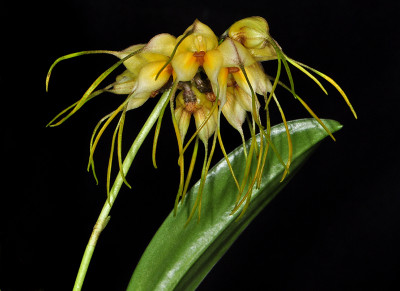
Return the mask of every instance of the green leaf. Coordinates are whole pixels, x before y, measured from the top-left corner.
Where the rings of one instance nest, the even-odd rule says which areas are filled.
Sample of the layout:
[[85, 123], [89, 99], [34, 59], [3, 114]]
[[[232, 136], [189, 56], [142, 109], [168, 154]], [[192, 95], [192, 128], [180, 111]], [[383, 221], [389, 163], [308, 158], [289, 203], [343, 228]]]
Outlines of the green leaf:
[[[194, 203], [200, 182], [197, 182], [189, 192], [183, 204], [179, 206], [176, 217], [171, 212], [159, 229], [146, 249], [133, 274], [128, 287], [127, 291], [148, 290], [194, 290], [247, 226], [277, 194], [312, 153], [321, 140], [328, 136], [327, 132], [313, 119], [303, 119], [288, 122], [293, 144], [293, 158], [288, 177], [283, 182], [279, 182], [285, 169], [273, 153], [269, 151], [260, 189], [254, 189], [249, 207], [241, 219], [237, 220], [241, 209], [231, 214], [237, 198], [237, 188], [224, 158], [210, 170], [203, 190], [202, 211], [200, 222], [194, 219], [185, 227], [189, 215]], [[287, 158], [288, 146], [285, 128], [282, 123], [271, 128], [271, 139], [283, 158]], [[232, 166], [239, 180], [243, 177], [245, 165], [245, 158], [242, 145], [228, 155]], [[332, 133], [343, 127], [337, 122], [332, 120], [322, 120]], [[253, 166], [253, 173], [256, 166], [254, 161]]]

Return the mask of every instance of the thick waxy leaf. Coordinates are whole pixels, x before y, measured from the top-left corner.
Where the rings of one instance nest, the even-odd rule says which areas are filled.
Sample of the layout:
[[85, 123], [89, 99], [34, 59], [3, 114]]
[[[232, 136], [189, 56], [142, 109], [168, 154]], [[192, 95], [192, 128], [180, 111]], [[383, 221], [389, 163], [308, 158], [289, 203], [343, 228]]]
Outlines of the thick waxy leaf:
[[[146, 249], [133, 274], [127, 290], [131, 291], [144, 290], [194, 290], [217, 262], [224, 254], [247, 226], [287, 183], [294, 174], [307, 159], [321, 140], [328, 136], [325, 130], [313, 119], [304, 119], [288, 122], [293, 144], [293, 156], [289, 174], [284, 181], [280, 182], [285, 169], [270, 148], [267, 160], [259, 190], [254, 188], [250, 205], [243, 216], [237, 220], [241, 213], [241, 209], [232, 214], [236, 202], [238, 191], [225, 160], [222, 160], [210, 170], [203, 190], [202, 209], [200, 222], [195, 216], [185, 227], [187, 220], [196, 198], [199, 182], [192, 188], [183, 204], [179, 206], [176, 217], [171, 212], [159, 229]], [[281, 155], [283, 160], [287, 159], [288, 146], [286, 133], [284, 125], [280, 124], [271, 128], [271, 139]], [[228, 155], [239, 182], [243, 178], [246, 161], [241, 145]], [[337, 122], [332, 120], [322, 120], [332, 133], [340, 129], [341, 125]], [[255, 161], [253, 165], [253, 173], [256, 167]]]

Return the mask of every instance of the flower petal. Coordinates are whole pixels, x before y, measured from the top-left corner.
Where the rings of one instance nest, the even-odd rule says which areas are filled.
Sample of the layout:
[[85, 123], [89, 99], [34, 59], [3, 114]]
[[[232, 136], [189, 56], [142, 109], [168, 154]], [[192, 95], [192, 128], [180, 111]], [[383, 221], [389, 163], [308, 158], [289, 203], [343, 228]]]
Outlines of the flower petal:
[[227, 120], [232, 126], [233, 127], [240, 132], [242, 132], [242, 125], [244, 122], [246, 117], [246, 113], [245, 109], [241, 106], [240, 102], [235, 98], [234, 93], [233, 87], [229, 87], [226, 94], [226, 102], [222, 108], [222, 112]]
[[[239, 87], [246, 92], [246, 94], [250, 95], [251, 97], [252, 93], [250, 87], [243, 72], [240, 70], [232, 74], [234, 78], [234, 79]], [[251, 86], [253, 89], [255, 94], [255, 82], [254, 78], [252, 78], [251, 74], [248, 73], [248, 69], [246, 67], [245, 70], [247, 76], [248, 76]]]
[[247, 68], [246, 67], [246, 72], [248, 75], [251, 83], [254, 88], [254, 89], [257, 94], [264, 95], [268, 92], [271, 92], [272, 88], [272, 86], [271, 82], [267, 77], [264, 72], [263, 68], [261, 64], [257, 62]]
[[152, 38], [144, 48], [143, 51], [145, 52], [149, 52], [162, 55], [167, 56], [169, 57], [172, 53], [176, 45], [176, 38], [172, 35], [166, 33], [162, 33], [157, 35]]
[[219, 51], [214, 49], [214, 50], [207, 51], [205, 55], [204, 56], [204, 60], [203, 67], [205, 72], [207, 76], [211, 82], [211, 84], [218, 84], [218, 76], [222, 66], [223, 62], [222, 55]]
[[182, 141], [183, 141], [187, 132], [190, 122], [190, 120], [192, 113], [185, 110], [185, 104], [183, 98], [183, 92], [181, 92], [176, 98], [176, 102], [175, 117], [177, 122], [181, 137]]
[[127, 106], [127, 111], [137, 108], [143, 105], [149, 98], [151, 94], [151, 92], [144, 92], [146, 93], [139, 94], [131, 98]]
[[124, 72], [116, 77], [116, 82], [113, 83], [111, 88], [105, 90], [108, 92], [116, 94], [129, 94], [132, 92], [136, 82], [136, 79], [133, 73], [132, 74], [129, 70], [125, 70]]
[[[249, 112], [252, 112], [252, 98], [250, 94], [249, 94], [239, 86], [236, 86], [234, 89], [234, 94], [235, 98], [240, 104], [243, 109]], [[255, 100], [256, 102], [256, 108], [258, 112], [260, 105], [260, 104], [257, 98], [257, 96]]]
[[275, 50], [272, 45], [268, 43], [264, 48], [256, 49], [247, 49], [256, 61], [264, 61], [273, 60], [277, 59], [277, 54]]
[[159, 89], [168, 81], [172, 73], [172, 69], [170, 65], [163, 69], [156, 81], [156, 77], [158, 73], [164, 65], [166, 61], [159, 61], [157, 62], [152, 62], [146, 65], [141, 69], [137, 80], [137, 84], [134, 90], [135, 92], [133, 96], [135, 96], [144, 92], [150, 92], [150, 93]]
[[215, 89], [213, 84], [212, 84], [214, 92], [215, 95], [219, 94], [218, 98], [220, 101], [220, 106], [223, 107], [226, 101], [226, 95], [228, 78], [229, 72], [228, 68], [222, 68], [219, 73], [218, 78], [218, 87], [216, 88]]
[[[217, 125], [217, 110], [214, 110], [213, 114], [212, 115], [200, 131], [198, 135], [201, 140], [206, 144], [208, 140], [214, 133], [216, 129]], [[202, 108], [193, 113], [193, 115], [195, 119], [196, 127], [200, 127], [203, 122], [208, 116], [210, 114], [211, 110], [205, 106], [202, 107]]]
[[178, 80], [181, 81], [190, 81], [195, 75], [196, 74], [199, 67], [199, 64], [196, 57], [194, 57], [192, 52], [183, 52], [178, 54], [172, 59], [171, 63]]
[[134, 55], [124, 62], [125, 67], [134, 74], [138, 75], [141, 68], [150, 62], [153, 62], [165, 60], [165, 58], [170, 56], [176, 44], [176, 38], [170, 34], [164, 33], [155, 36], [146, 44], [133, 45], [119, 52], [113, 52], [114, 55], [121, 59], [127, 56], [132, 52], [142, 49], [139, 53]]
[[[254, 64], [244, 69], [252, 87], [255, 93], [262, 95], [265, 95], [266, 93], [271, 91], [272, 87], [270, 80], [266, 76], [260, 63], [254, 63]], [[241, 70], [240, 71], [233, 73], [234, 78], [238, 85], [250, 95], [252, 94], [251, 90], [244, 74]]]
[[230, 38], [226, 38], [217, 48], [222, 54], [224, 60], [223, 65], [225, 67], [239, 67], [243, 66], [246, 67], [252, 65], [255, 61], [254, 59], [248, 51], [243, 45], [236, 41]]

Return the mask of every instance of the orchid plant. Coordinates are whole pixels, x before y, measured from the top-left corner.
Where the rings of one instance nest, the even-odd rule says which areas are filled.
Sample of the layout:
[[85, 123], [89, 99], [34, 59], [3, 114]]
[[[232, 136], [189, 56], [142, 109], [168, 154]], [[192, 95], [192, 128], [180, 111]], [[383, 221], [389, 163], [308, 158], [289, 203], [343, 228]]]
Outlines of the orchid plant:
[[[203, 195], [210, 195], [205, 190], [214, 152], [218, 144], [225, 158], [225, 167], [229, 171], [236, 193], [228, 193], [235, 197], [229, 215], [236, 215], [235, 221], [245, 216], [255, 191], [261, 188], [267, 167], [270, 149], [283, 170], [279, 181], [283, 181], [289, 173], [295, 150], [291, 129], [275, 92], [278, 85], [291, 93], [322, 128], [334, 140], [332, 132], [338, 129], [320, 119], [296, 92], [289, 64], [298, 69], [310, 78], [327, 94], [326, 90], [315, 75], [319, 76], [331, 83], [340, 93], [356, 118], [356, 114], [347, 96], [335, 81], [326, 75], [287, 56], [276, 41], [270, 36], [268, 22], [261, 17], [250, 17], [235, 22], [218, 38], [208, 26], [197, 20], [178, 37], [165, 33], [154, 36], [147, 44], [137, 44], [120, 51], [98, 50], [77, 52], [58, 58], [50, 68], [46, 81], [46, 91], [55, 65], [64, 60], [88, 54], [110, 54], [120, 59], [98, 77], [79, 100], [58, 114], [47, 126], [59, 126], [90, 100], [105, 92], [126, 96], [118, 107], [102, 118], [95, 127], [90, 141], [89, 166], [97, 182], [94, 161], [94, 154], [101, 137], [112, 121], [116, 120], [111, 146], [107, 175], [107, 199], [100, 214], [84, 254], [75, 284], [74, 290], [80, 290], [99, 236], [109, 220], [109, 213], [123, 183], [131, 188], [126, 177], [129, 169], [140, 147], [154, 125], [155, 129], [152, 154], [153, 164], [157, 169], [156, 157], [157, 143], [165, 110], [170, 111], [179, 152], [178, 160], [180, 177], [173, 213], [175, 217], [188, 197], [190, 183], [197, 159], [199, 143], [204, 145], [204, 153], [200, 181], [190, 194], [193, 201], [182, 228], [187, 227], [194, 216], [201, 221]], [[128, 111], [139, 108], [148, 100], [158, 97], [158, 101], [136, 138], [124, 161], [121, 148], [125, 117]], [[225, 149], [220, 127], [222, 115], [237, 132], [242, 144], [240, 150], [243, 162], [239, 171]], [[275, 146], [269, 108], [271, 101], [277, 106], [282, 119], [287, 151], [283, 153]], [[99, 89], [100, 84], [122, 64], [126, 68], [111, 84]], [[264, 72], [261, 62], [277, 60], [277, 71], [274, 77]], [[119, 170], [115, 182], [111, 186], [112, 167], [115, 151]], [[288, 86], [280, 81], [282, 63], [289, 81]], [[189, 167], [185, 168], [186, 151], [193, 144]], [[193, 115], [196, 129], [193, 133], [187, 132]], [[247, 143], [243, 127], [246, 122], [251, 139]]]

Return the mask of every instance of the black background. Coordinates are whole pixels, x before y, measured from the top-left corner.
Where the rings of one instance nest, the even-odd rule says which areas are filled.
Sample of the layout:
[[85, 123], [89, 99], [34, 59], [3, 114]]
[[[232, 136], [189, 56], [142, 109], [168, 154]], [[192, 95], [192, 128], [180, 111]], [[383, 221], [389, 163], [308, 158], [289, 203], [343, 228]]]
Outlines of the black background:
[[[82, 255], [93, 226], [105, 199], [105, 179], [111, 135], [111, 129], [102, 139], [95, 156], [100, 185], [96, 185], [94, 179], [85, 171], [91, 133], [98, 120], [117, 106], [121, 100], [120, 96], [106, 95], [88, 104], [66, 123], [56, 128], [45, 128], [46, 123], [61, 110], [79, 98], [99, 74], [112, 65], [115, 59], [107, 55], [87, 56], [60, 63], [53, 72], [49, 93], [45, 93], [45, 76], [52, 62], [60, 56], [81, 50], [102, 49], [120, 50], [133, 44], [146, 42], [154, 35], [165, 32], [178, 36], [197, 18], [208, 25], [219, 35], [235, 21], [251, 15], [263, 16], [269, 22], [271, 35], [277, 40], [287, 54], [332, 76], [346, 92], [359, 116], [357, 121], [333, 87], [326, 85], [330, 94], [326, 97], [313, 83], [298, 72], [294, 74], [296, 90], [322, 118], [333, 118], [345, 125], [336, 135], [337, 143], [326, 140], [302, 170], [248, 228], [200, 285], [199, 290], [397, 290], [400, 286], [400, 190], [399, 157], [397, 113], [399, 103], [399, 26], [398, 21], [399, 1], [262, 1], [223, 2], [189, 1], [183, 3], [148, 1], [84, 1], [73, 0], [35, 3], [16, 3], [1, 10], [2, 68], [0, 75], [2, 110], [1, 136], [2, 174], [0, 211], [0, 290], [68, 290], [72, 288]], [[143, 251], [160, 224], [172, 208], [178, 183], [177, 149], [170, 122], [167, 117], [163, 124], [158, 153], [158, 171], [153, 168], [151, 162], [151, 138], [145, 142], [128, 176], [134, 190], [123, 188], [111, 213], [112, 219], [100, 239], [85, 281], [84, 290], [124, 290]], [[124, 144], [128, 148], [156, 101], [150, 99], [143, 107], [128, 114], [124, 132]], [[288, 119], [308, 117], [307, 112], [282, 89], [278, 94]], [[230, 151], [240, 143], [240, 136], [225, 124], [223, 130]], [[271, 62], [264, 67], [272, 72], [276, 64]], [[222, 157], [218, 151], [215, 161]]]

